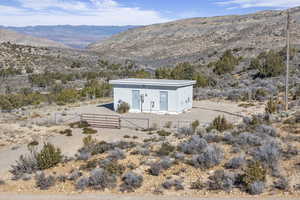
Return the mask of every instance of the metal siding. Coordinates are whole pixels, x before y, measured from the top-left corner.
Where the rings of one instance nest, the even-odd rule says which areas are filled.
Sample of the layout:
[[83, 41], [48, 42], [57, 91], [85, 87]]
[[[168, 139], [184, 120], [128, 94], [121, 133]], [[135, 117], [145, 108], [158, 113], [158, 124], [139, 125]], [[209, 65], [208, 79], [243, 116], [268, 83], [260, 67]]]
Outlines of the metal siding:
[[192, 108], [193, 96], [193, 87], [191, 86], [186, 86], [188, 87], [184, 87], [178, 88], [179, 100], [179, 104], [178, 109], [179, 107], [179, 112], [181, 112]]
[[[119, 100], [129, 103], [131, 109], [130, 112], [139, 112], [136, 110], [132, 109], [133, 102], [132, 101], [132, 90], [139, 90], [141, 95], [145, 95], [144, 102], [142, 105], [143, 112], [164, 113], [160, 111], [160, 91], [168, 91], [168, 111], [165, 113], [180, 113], [186, 109], [190, 109], [192, 104], [192, 86], [178, 88], [174, 87], [169, 87], [161, 86], [163, 87], [153, 86], [137, 86], [115, 85], [114, 88], [114, 105], [116, 110]], [[180, 102], [184, 97], [185, 95], [190, 96], [191, 100], [190, 104], [181, 106]], [[154, 107], [151, 107], [151, 102], [154, 102]]]

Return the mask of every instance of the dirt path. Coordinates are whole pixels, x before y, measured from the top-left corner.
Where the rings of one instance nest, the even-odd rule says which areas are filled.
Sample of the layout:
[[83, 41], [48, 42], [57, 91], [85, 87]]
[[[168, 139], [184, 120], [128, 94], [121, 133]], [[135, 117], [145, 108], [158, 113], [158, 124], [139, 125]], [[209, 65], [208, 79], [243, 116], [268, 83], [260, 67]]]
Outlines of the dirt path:
[[249, 197], [245, 198], [239, 197], [198, 197], [176, 196], [155, 196], [151, 195], [143, 196], [123, 195], [95, 194], [91, 194], [69, 195], [55, 195], [51, 194], [47, 195], [27, 195], [7, 194], [0, 194], [0, 200], [121, 200], [119, 199], [126, 200], [205, 200], [251, 200], [255, 199], [264, 200], [299, 200], [299, 197], [258, 197]]
[[[233, 122], [238, 122], [242, 120], [242, 116], [252, 113], [259, 113], [263, 110], [261, 106], [248, 108], [241, 108], [235, 103], [220, 101], [221, 102], [213, 101], [196, 101], [194, 104], [194, 108], [187, 112], [177, 115], [162, 115], [142, 113], [128, 113], [121, 116], [129, 118], [133, 118], [135, 120], [130, 120], [130, 123], [136, 124], [142, 127], [147, 127], [147, 121], [141, 119], [145, 118], [149, 119], [150, 126], [156, 124], [159, 128], [163, 128], [167, 122], [172, 122], [172, 127], [176, 128], [180, 127], [189, 126], [190, 122], [195, 120], [199, 120], [200, 124], [206, 124], [210, 122], [219, 115], [225, 115], [227, 119]], [[72, 137], [63, 136], [58, 134], [51, 137], [44, 138], [43, 141], [39, 141], [41, 145], [45, 142], [49, 142], [60, 148], [64, 155], [73, 156], [81, 146], [84, 135], [75, 130]], [[15, 145], [10, 146], [0, 150], [0, 176], [10, 169], [10, 165], [15, 163], [19, 156], [28, 152], [26, 144], [22, 145], [18, 145], [18, 148], [14, 150], [12, 149]], [[99, 134], [95, 135], [97, 139], [111, 142], [119, 140], [124, 140], [124, 135], [138, 136], [141, 141], [147, 136], [145, 132], [138, 132], [133, 129], [127, 129], [125, 128], [120, 130], [108, 129], [100, 129]], [[78, 107], [69, 108], [65, 113], [74, 114], [88, 113], [101, 114], [117, 114], [106, 106], [99, 104], [89, 104]], [[26, 130], [25, 132], [31, 133], [31, 130]]]
[[[73, 136], [69, 137], [59, 134], [48, 137], [43, 138], [43, 140], [39, 141], [40, 147], [46, 142], [49, 142], [62, 150], [63, 155], [69, 156], [73, 156], [78, 152], [76, 151], [82, 147], [82, 140], [86, 135], [82, 134], [80, 129], [76, 129], [72, 132]], [[9, 170], [11, 165], [16, 163], [15, 162], [21, 155], [25, 155], [29, 153], [26, 143], [22, 145], [14, 145], [6, 147], [0, 150], [0, 179], [2, 176], [7, 177], [7, 173]], [[123, 138], [125, 135], [134, 136], [139, 136], [135, 141], [140, 142], [147, 137], [147, 133], [133, 130], [129, 129], [120, 129], [122, 130], [114, 129], [97, 129], [98, 133], [92, 136], [100, 141], [115, 142], [122, 140], [127, 140]]]

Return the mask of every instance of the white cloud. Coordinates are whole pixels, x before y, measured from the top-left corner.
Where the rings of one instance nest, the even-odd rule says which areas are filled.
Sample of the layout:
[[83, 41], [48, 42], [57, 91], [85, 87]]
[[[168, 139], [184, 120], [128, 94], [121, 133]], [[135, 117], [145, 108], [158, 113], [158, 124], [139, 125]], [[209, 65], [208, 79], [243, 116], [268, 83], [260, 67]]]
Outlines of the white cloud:
[[288, 8], [293, 7], [300, 6], [300, 0], [222, 0], [224, 1], [219, 1], [215, 4], [222, 5], [230, 6], [234, 6], [237, 8], [244, 8], [261, 7], [280, 8]]
[[0, 5], [0, 9], [1, 11], [0, 16], [3, 15], [11, 15], [11, 14], [13, 15], [20, 14], [24, 13], [25, 10], [19, 8], [8, 6], [6, 6]]
[[120, 5], [116, 2], [117, 1], [112, 0], [91, 0], [91, 2], [99, 8], [105, 8], [116, 7]]
[[[77, 0], [17, 0], [20, 6], [16, 7], [9, 6], [9, 9], [2, 9], [0, 4], [1, 13], [0, 14], [0, 25], [11, 26], [45, 25], [62, 25], [66, 24], [75, 25], [144, 25], [169, 21], [171, 20], [162, 16], [159, 12], [152, 10], [147, 10], [136, 7], [128, 7], [121, 5], [116, 0], [90, 0], [85, 2]], [[7, 10], [4, 12], [1, 10]]]
[[18, 0], [22, 7], [31, 9], [36, 10], [40, 10], [54, 8], [58, 8], [66, 10], [72, 9], [73, 10], [86, 10], [87, 8], [85, 3], [78, 1], [70, 0], [72, 1], [54, 0]]

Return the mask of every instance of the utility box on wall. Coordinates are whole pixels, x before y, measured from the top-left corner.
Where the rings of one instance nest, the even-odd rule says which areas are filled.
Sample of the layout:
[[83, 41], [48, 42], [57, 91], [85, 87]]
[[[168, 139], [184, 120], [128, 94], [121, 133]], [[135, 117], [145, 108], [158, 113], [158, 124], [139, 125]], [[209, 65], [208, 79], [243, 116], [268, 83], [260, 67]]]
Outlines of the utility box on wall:
[[153, 79], [122, 79], [118, 80], [111, 80], [110, 83], [113, 87], [114, 103], [114, 109], [117, 110], [119, 105], [123, 102], [129, 103], [130, 108], [129, 112], [161, 113], [176, 114], [181, 113], [192, 108], [193, 98], [193, 85], [196, 84], [196, 81], [188, 80], [175, 80]]

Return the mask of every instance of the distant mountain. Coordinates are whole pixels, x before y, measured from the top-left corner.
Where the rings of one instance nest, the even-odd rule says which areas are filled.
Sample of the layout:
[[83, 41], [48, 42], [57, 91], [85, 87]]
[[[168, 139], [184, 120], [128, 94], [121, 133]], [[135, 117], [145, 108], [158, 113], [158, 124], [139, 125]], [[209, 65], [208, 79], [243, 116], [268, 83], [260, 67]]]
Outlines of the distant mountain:
[[138, 26], [78, 26], [62, 25], [57, 26], [38, 26], [16, 27], [3, 27], [3, 28], [15, 31], [20, 33], [27, 34], [32, 36], [45, 38], [62, 43], [68, 46], [75, 48], [83, 48], [87, 47], [90, 43], [94, 43], [108, 38], [111, 36], [127, 30], [132, 28], [136, 28]]
[[22, 34], [9, 30], [4, 29], [0, 29], [0, 43], [7, 42], [9, 42], [15, 44], [24, 45], [28, 45], [38, 47], [47, 47], [66, 48], [70, 48], [65, 45], [61, 43], [57, 42], [47, 39], [43, 38], [39, 38], [24, 34]]
[[[265, 11], [252, 14], [242, 15], [212, 17], [187, 19], [166, 23], [147, 26], [129, 30], [114, 36], [106, 40], [95, 43], [89, 46], [89, 49], [96, 51], [107, 58], [116, 60], [121, 59], [125, 60], [128, 59], [137, 61], [138, 64], [151, 67], [166, 66], [171, 66], [176, 63], [185, 61], [206, 64], [217, 59], [226, 49], [232, 49], [237, 55], [245, 57], [252, 57], [257, 55], [263, 51], [285, 47], [286, 33], [286, 11], [274, 11]], [[291, 41], [293, 45], [300, 45], [300, 7], [291, 9]]]

